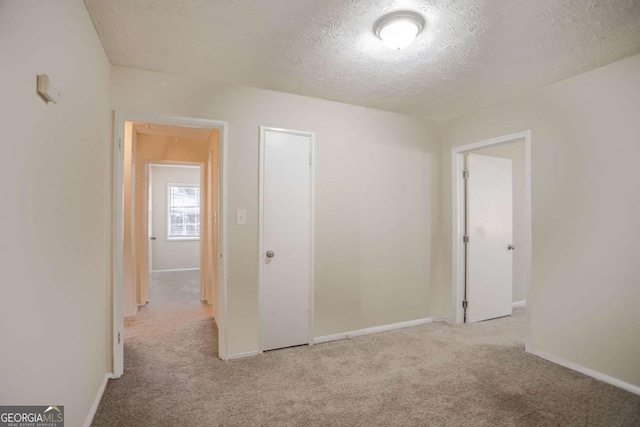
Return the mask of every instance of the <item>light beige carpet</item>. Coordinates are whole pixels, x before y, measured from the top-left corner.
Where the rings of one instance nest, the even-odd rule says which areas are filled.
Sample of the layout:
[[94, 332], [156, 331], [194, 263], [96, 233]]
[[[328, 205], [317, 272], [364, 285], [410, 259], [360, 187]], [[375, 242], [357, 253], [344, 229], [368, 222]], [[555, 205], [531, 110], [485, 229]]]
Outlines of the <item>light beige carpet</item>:
[[524, 352], [524, 310], [520, 309], [510, 317], [470, 325], [454, 326], [437, 323], [328, 343], [274, 351], [251, 358], [222, 362], [216, 358], [216, 325], [210, 318], [210, 308], [200, 303], [197, 272], [154, 273], [154, 286], [150, 304], [127, 324], [125, 347], [125, 375], [120, 379], [110, 381], [94, 420], [95, 426], [640, 426], [640, 397], [549, 362]]

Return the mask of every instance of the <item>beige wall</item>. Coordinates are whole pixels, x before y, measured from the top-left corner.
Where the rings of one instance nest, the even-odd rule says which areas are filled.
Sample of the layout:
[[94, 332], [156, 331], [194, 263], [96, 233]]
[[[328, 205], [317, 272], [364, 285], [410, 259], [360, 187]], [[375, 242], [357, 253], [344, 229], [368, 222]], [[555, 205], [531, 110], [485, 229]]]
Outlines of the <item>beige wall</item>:
[[[429, 313], [429, 292], [434, 230], [439, 228], [439, 171], [440, 147], [432, 124], [416, 118], [321, 100], [250, 88], [216, 84], [206, 81], [114, 66], [112, 70], [112, 107], [128, 111], [208, 118], [229, 121], [228, 180], [229, 196], [227, 212], [229, 220], [228, 252], [229, 352], [233, 354], [256, 350], [258, 333], [258, 266], [256, 257], [258, 234], [258, 171], [259, 125], [265, 125], [316, 132], [316, 195], [315, 332], [317, 336], [426, 317]], [[247, 209], [247, 225], [235, 225], [235, 209]]]
[[512, 143], [469, 151], [471, 153], [508, 159], [512, 160], [512, 185], [513, 193], [512, 197], [513, 205], [513, 243], [515, 247], [513, 255], [513, 274], [512, 301], [517, 302], [525, 300], [525, 295], [524, 284], [525, 280], [523, 243], [524, 237], [524, 204], [525, 182], [525, 145], [524, 140]]
[[533, 281], [529, 306], [533, 308], [532, 329], [533, 348], [635, 385], [640, 387], [640, 335], [637, 330], [640, 323], [640, 311], [637, 304], [640, 299], [640, 250], [637, 241], [640, 231], [640, 187], [636, 173], [640, 149], [640, 54], [533, 92], [506, 103], [472, 113], [446, 123], [442, 127], [443, 226], [445, 231], [441, 245], [445, 256], [439, 268], [439, 278], [433, 289], [434, 314], [450, 316], [451, 188], [449, 148], [527, 129], [532, 129]]
[[168, 199], [167, 188], [168, 184], [183, 184], [200, 185], [200, 168], [194, 167], [180, 167], [155, 165], [151, 167], [152, 195], [152, 225], [153, 235], [157, 239], [153, 242], [152, 259], [152, 270], [190, 269], [199, 268], [200, 262], [200, 240], [168, 240], [167, 222], [168, 218]]
[[[0, 221], [4, 226], [0, 243], [0, 404], [28, 405], [54, 403], [65, 406], [66, 425], [79, 426], [83, 424], [106, 372], [110, 371], [110, 280], [111, 202], [110, 191], [111, 127], [109, 103], [109, 64], [83, 2], [76, 0], [62, 0], [51, 2], [0, 1], [0, 76], [3, 154], [0, 158], [1, 200]], [[36, 94], [36, 74], [46, 73], [63, 94], [60, 103], [46, 105]]]

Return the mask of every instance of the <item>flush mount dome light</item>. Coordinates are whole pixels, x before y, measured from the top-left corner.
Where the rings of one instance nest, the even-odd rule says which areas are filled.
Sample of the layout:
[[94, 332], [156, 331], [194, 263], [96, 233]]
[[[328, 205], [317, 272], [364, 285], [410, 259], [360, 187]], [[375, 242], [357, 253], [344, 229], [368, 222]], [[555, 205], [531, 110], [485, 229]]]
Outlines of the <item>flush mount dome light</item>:
[[420, 14], [409, 11], [396, 11], [383, 16], [374, 24], [374, 32], [383, 42], [387, 46], [395, 50], [403, 49], [411, 44], [419, 33], [424, 27], [425, 23], [424, 19]]

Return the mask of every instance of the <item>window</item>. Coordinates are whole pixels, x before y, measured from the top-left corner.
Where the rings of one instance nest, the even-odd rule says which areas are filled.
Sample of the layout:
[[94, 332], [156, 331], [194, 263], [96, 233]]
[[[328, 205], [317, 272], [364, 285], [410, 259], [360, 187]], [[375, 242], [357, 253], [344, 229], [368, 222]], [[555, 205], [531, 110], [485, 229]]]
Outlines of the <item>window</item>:
[[168, 240], [197, 239], [200, 237], [200, 187], [196, 185], [176, 184], [168, 184]]

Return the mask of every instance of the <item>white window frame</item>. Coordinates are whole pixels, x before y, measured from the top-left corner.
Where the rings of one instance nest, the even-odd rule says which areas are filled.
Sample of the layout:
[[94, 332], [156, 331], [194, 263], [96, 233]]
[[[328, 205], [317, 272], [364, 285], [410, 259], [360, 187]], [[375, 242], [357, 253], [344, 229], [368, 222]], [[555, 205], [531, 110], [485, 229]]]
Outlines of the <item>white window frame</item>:
[[[199, 215], [202, 211], [201, 201], [202, 202], [201, 186], [198, 184], [169, 183], [168, 183], [167, 184], [166, 223], [166, 239], [168, 242], [189, 241], [200, 241], [200, 235], [197, 237], [171, 237], [171, 187], [190, 187], [199, 189], [200, 200], [199, 209]], [[201, 235], [201, 229], [200, 232]]]

